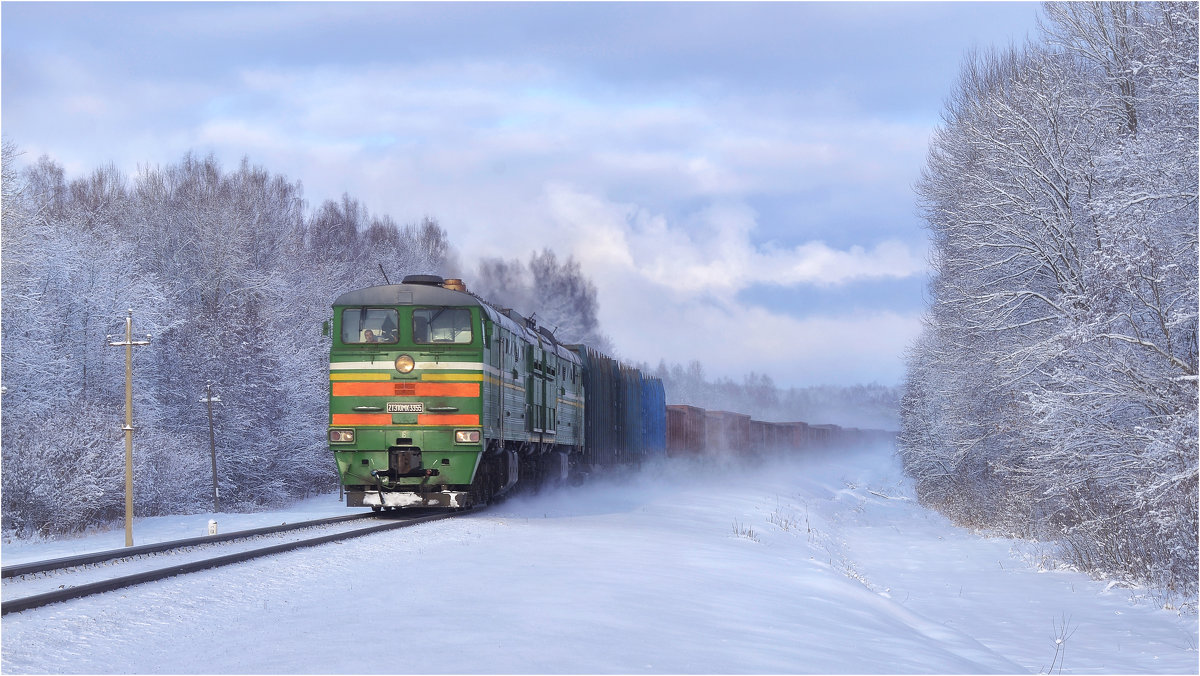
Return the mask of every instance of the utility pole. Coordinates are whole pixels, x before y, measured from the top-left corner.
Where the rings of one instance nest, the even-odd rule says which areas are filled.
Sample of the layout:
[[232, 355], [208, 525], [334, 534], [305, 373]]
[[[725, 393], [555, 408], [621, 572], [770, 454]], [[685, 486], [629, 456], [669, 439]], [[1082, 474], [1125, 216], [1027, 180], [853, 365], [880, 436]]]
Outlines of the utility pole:
[[145, 341], [133, 341], [132, 336], [132, 309], [129, 309], [126, 319], [125, 340], [121, 342], [113, 342], [111, 335], [106, 336], [109, 346], [124, 346], [126, 350], [126, 386], [125, 390], [126, 406], [126, 413], [125, 424], [123, 428], [125, 440], [125, 547], [133, 546], [132, 526], [133, 522], [133, 502], [132, 433], [134, 429], [132, 425], [132, 347], [149, 344], [151, 336], [147, 333]]
[[216, 459], [215, 450], [215, 439], [213, 421], [213, 403], [220, 403], [221, 399], [217, 396], [213, 396], [211, 389], [211, 382], [206, 383], [205, 397], [198, 401], [207, 404], [210, 444], [210, 454], [211, 460], [213, 488], [212, 492], [213, 498], [213, 509], [214, 513], [219, 512], [219, 496]]

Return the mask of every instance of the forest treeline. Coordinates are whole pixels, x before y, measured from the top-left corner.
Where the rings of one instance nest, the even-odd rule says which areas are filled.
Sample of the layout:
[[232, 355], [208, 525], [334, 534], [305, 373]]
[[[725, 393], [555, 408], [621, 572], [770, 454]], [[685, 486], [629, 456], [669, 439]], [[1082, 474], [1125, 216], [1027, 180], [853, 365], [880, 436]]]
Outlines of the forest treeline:
[[1197, 257], [1197, 3], [1046, 3], [1039, 38], [1023, 46], [969, 55], [934, 136], [917, 190], [933, 243], [931, 302], [923, 333], [910, 352], [901, 412], [900, 454], [922, 500], [964, 524], [1060, 543], [1065, 560], [1083, 569], [1187, 594], [1197, 592]]
[[3, 347], [2, 512], [5, 533], [70, 532], [117, 518], [123, 513], [124, 348], [109, 346], [108, 335], [124, 338], [124, 316], [132, 308], [135, 339], [151, 334], [151, 345], [134, 347], [135, 509], [138, 516], [211, 510], [210, 444], [206, 406], [201, 401], [208, 383], [220, 401], [213, 410], [221, 508], [225, 510], [253, 510], [336, 488], [333, 461], [326, 448], [328, 344], [321, 331], [333, 298], [348, 289], [384, 283], [380, 265], [391, 276], [442, 269], [451, 253], [445, 231], [433, 219], [401, 227], [386, 216], [375, 216], [349, 195], [307, 210], [300, 184], [244, 162], [233, 171], [223, 170], [214, 159], [187, 155], [177, 165], [143, 170], [130, 180], [109, 165], [76, 180], [65, 180], [63, 168], [44, 157], [21, 172], [15, 167], [17, 149], [7, 141], [3, 147], [2, 292], [0, 327]]

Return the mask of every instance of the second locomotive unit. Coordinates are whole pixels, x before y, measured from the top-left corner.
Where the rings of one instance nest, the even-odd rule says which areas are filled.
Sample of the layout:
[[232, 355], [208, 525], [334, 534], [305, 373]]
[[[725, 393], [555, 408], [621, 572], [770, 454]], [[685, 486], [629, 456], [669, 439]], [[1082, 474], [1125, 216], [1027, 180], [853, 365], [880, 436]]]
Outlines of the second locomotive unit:
[[517, 485], [561, 481], [609, 466], [632, 463], [665, 452], [665, 404], [662, 383], [582, 345], [561, 345], [550, 331], [512, 311], [496, 308], [467, 291], [460, 281], [429, 275], [410, 275], [403, 282], [346, 292], [334, 301], [330, 360], [329, 439], [349, 506], [370, 506], [376, 510], [416, 506], [467, 507], [485, 503]]

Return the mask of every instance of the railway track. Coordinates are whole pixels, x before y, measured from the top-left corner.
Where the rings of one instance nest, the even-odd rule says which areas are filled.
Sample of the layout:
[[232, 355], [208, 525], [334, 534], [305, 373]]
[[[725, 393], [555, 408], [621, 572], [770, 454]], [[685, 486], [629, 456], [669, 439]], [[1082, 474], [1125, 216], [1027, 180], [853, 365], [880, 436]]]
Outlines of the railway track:
[[[13, 565], [0, 568], [1, 587], [0, 616], [174, 576], [242, 562], [264, 556], [410, 526], [460, 515], [467, 512], [425, 512], [413, 514], [357, 514], [234, 532]], [[353, 522], [362, 520], [383, 522], [360, 528]], [[320, 531], [316, 535], [301, 531]]]

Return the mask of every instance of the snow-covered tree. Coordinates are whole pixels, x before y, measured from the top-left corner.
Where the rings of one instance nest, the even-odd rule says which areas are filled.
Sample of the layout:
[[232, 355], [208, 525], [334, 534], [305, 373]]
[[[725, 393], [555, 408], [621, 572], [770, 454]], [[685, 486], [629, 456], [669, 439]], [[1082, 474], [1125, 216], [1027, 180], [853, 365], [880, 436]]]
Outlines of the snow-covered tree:
[[611, 352], [610, 340], [599, 330], [597, 290], [593, 282], [584, 275], [578, 262], [572, 257], [560, 264], [555, 253], [547, 248], [539, 252], [532, 253], [527, 267], [518, 260], [505, 261], [497, 258], [485, 258], [480, 261], [476, 278], [471, 283], [472, 290], [491, 302], [514, 309], [528, 317], [534, 316], [539, 324], [554, 332], [555, 336], [563, 343], [583, 343], [605, 352]]
[[3, 526], [6, 531], [66, 532], [121, 515], [123, 508], [124, 351], [107, 345], [106, 334], [123, 335], [126, 311], [133, 307], [136, 332], [153, 334], [151, 345], [134, 349], [135, 497], [138, 515], [202, 509], [209, 505], [211, 480], [207, 411], [199, 400], [209, 382], [220, 397], [214, 416], [222, 506], [233, 509], [275, 504], [335, 485], [325, 442], [328, 344], [320, 329], [334, 297], [347, 289], [381, 282], [379, 266], [399, 275], [439, 269], [453, 254], [444, 231], [431, 218], [419, 225], [399, 227], [386, 216], [374, 218], [349, 195], [307, 215], [300, 185], [243, 161], [235, 171], [226, 171], [211, 157], [186, 156], [177, 165], [143, 169], [131, 182], [110, 166], [73, 181], [47, 157], [18, 172], [15, 146], [4, 143], [2, 338], [4, 380], [2, 442]]
[[1048, 3], [1042, 43], [970, 56], [946, 107], [945, 122], [931, 141], [928, 164], [917, 188], [933, 242], [932, 304], [924, 334], [909, 355], [909, 375], [902, 407], [901, 453], [924, 498], [969, 523], [1060, 540], [1068, 557], [1080, 564], [1166, 585], [1194, 589], [1196, 577], [1197, 407], [1197, 21], [1195, 4]]

